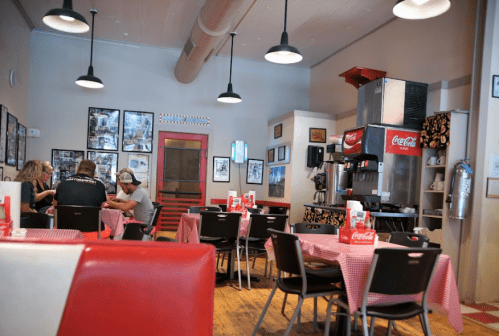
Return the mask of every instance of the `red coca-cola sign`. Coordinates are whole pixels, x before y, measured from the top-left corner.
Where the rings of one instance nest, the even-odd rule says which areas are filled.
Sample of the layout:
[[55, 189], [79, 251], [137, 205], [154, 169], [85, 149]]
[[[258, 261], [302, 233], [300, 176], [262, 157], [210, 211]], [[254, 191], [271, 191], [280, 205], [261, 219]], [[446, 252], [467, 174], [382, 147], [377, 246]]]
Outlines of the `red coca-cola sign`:
[[351, 244], [356, 245], [373, 245], [375, 240], [375, 235], [376, 231], [372, 230], [347, 229], [341, 228], [340, 227], [339, 234], [339, 241], [343, 243]]
[[346, 133], [345, 132], [343, 147], [344, 155], [356, 154], [360, 154], [361, 152], [362, 139], [364, 131], [364, 127], [359, 129], [353, 130]]
[[391, 129], [386, 129], [386, 142], [385, 151], [386, 153], [402, 155], [417, 156], [422, 156], [422, 151], [420, 147], [420, 132], [416, 131], [406, 131]]

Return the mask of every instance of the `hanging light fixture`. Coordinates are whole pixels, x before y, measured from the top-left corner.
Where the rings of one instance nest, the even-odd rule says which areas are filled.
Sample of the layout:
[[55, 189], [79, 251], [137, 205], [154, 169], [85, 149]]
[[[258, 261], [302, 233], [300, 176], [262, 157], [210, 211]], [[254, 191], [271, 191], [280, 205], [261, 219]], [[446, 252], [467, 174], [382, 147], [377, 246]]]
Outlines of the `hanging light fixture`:
[[70, 33], [84, 33], [89, 30], [89, 26], [84, 17], [80, 14], [74, 11], [73, 12], [72, 0], [64, 0], [62, 8], [53, 9], [46, 13], [43, 19], [43, 22], [50, 27], [54, 29]]
[[398, 0], [396, 4], [393, 9], [393, 13], [397, 16], [401, 18], [408, 19], [425, 19], [435, 17], [442, 14], [448, 10], [451, 6], [450, 0]]
[[284, 30], [281, 36], [281, 40], [280, 45], [275, 46], [270, 48], [265, 55], [265, 59], [271, 62], [283, 64], [288, 64], [300, 62], [303, 58], [298, 49], [292, 46], [288, 45], [288, 35], [286, 31], [287, 19], [287, 5], [288, 1], [285, 0], [285, 9], [284, 26]]
[[95, 77], [93, 73], [92, 59], [93, 51], [94, 26], [94, 18], [97, 11], [96, 9], [91, 9], [90, 12], [92, 15], [92, 20], [91, 43], [91, 47], [90, 64], [87, 75], [81, 76], [76, 80], [76, 84], [83, 87], [92, 88], [103, 88], [104, 86], [102, 82], [99, 78]]
[[234, 36], [236, 35], [235, 31], [230, 33], [232, 39], [231, 46], [230, 71], [230, 74], [228, 87], [227, 92], [221, 93], [217, 99], [217, 101], [225, 103], [238, 103], [242, 101], [241, 97], [236, 93], [233, 92], [232, 83], [231, 84], [232, 70], [233, 46]]

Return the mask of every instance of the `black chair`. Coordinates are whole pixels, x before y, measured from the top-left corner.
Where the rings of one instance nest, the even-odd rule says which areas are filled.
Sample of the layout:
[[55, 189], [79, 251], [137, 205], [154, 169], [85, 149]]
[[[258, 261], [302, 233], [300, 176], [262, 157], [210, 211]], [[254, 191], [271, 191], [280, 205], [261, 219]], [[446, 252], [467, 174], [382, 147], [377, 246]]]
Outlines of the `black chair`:
[[158, 237], [157, 236], [156, 241], [176, 242], [179, 242], [176, 239], [168, 237], [162, 236]]
[[[203, 211], [200, 218], [199, 231], [200, 241], [206, 243], [214, 245], [218, 253], [219, 252], [231, 252], [235, 249], [237, 254], [239, 289], [242, 290], [241, 283], [240, 257], [239, 230], [242, 213], [215, 212]], [[232, 262], [230, 257], [227, 269], [227, 275], [231, 275], [233, 273], [232, 266]], [[217, 240], [203, 240], [200, 238], [214, 238]]]
[[428, 247], [429, 242], [429, 238], [423, 235], [414, 233], [398, 231], [391, 232], [389, 237], [388, 242], [408, 247]]
[[296, 223], [290, 227], [293, 233], [308, 234], [327, 234], [338, 235], [339, 230], [338, 226], [329, 224], [317, 223]]
[[[330, 279], [306, 274], [301, 249], [297, 236], [275, 230], [269, 229], [276, 258], [276, 265], [278, 272], [275, 284], [253, 332], [252, 336], [256, 335], [278, 287], [283, 292], [290, 294], [297, 294], [299, 299], [297, 306], [286, 330], [285, 335], [288, 335], [296, 318], [298, 317], [298, 333], [300, 330], [300, 320], [299, 316], [304, 298], [314, 298], [314, 307], [317, 308], [317, 297], [326, 296], [332, 296], [336, 294], [344, 294], [344, 292], [331, 283]], [[287, 278], [281, 277], [282, 272], [298, 275]], [[316, 309], [314, 309], [314, 329], [317, 330], [317, 320]]]
[[188, 210], [188, 213], [200, 213], [203, 211], [215, 211], [220, 212], [223, 210], [219, 207], [209, 206], [190, 206]]
[[[385, 248], [375, 250], [373, 260], [365, 284], [362, 305], [354, 314], [358, 316], [361, 315], [363, 322], [363, 336], [369, 336], [367, 316], [371, 316], [371, 329], [375, 324], [375, 318], [381, 318], [389, 320], [388, 330], [390, 333], [394, 320], [405, 320], [419, 315], [424, 335], [431, 335], [430, 327], [427, 314], [428, 310], [427, 304], [428, 290], [440, 254], [442, 250], [433, 248]], [[369, 293], [384, 295], [412, 295], [423, 293], [421, 304], [413, 300], [402, 301], [398, 300], [392, 304], [383, 303], [383, 305], [367, 305]], [[345, 302], [334, 298], [328, 303], [325, 334], [329, 335], [330, 320], [331, 310], [333, 304], [339, 304], [344, 307], [349, 305]], [[347, 321], [347, 335], [350, 335], [350, 317]]]
[[[255, 261], [258, 255], [265, 254], [267, 253], [264, 245], [270, 236], [269, 228], [279, 231], [284, 231], [288, 216], [284, 215], [254, 214], [251, 214], [246, 237], [241, 238], [244, 242], [246, 255], [247, 267], [248, 289], [251, 289], [249, 262], [249, 252], [253, 252]], [[268, 260], [266, 260], [264, 277], [267, 275], [267, 268]], [[272, 268], [271, 266], [269, 276], [272, 274]]]
[[149, 235], [150, 233], [157, 224], [161, 211], [164, 206], [158, 203], [153, 202], [154, 212], [150, 223], [146, 224], [147, 223], [133, 223], [133, 222], [125, 224], [125, 229], [122, 238], [124, 240], [143, 240], [145, 235]]
[[227, 210], [227, 205], [225, 204], [220, 204], [219, 206], [222, 212], [226, 212]]
[[269, 209], [268, 213], [271, 214], [287, 214], [288, 207], [284, 207], [270, 206]]
[[20, 228], [30, 228], [49, 229], [50, 227], [50, 217], [48, 214], [33, 212], [21, 212], [20, 221]]
[[98, 239], [101, 239], [101, 207], [66, 205], [55, 205], [54, 228], [61, 229], [65, 229], [78, 230], [84, 233], [87, 232], [98, 232]]

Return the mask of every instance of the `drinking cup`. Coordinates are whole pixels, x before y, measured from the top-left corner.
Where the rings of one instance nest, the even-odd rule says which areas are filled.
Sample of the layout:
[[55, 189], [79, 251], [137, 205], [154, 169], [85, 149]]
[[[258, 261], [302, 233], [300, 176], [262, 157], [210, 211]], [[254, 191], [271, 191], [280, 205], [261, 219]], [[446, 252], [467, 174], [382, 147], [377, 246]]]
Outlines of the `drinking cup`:
[[430, 189], [435, 190], [437, 186], [438, 182], [435, 182], [435, 181], [430, 185]]
[[437, 164], [437, 160], [438, 160], [436, 156], [431, 156], [433, 157], [430, 157], [427, 163], [429, 164], [427, 165], [435, 165]]
[[443, 181], [444, 177], [444, 174], [439, 172], [438, 171], [435, 175], [434, 181], [437, 182]]
[[439, 191], [443, 191], [445, 186], [445, 182], [444, 181], [441, 181], [437, 182], [436, 190], [437, 189]]
[[446, 161], [446, 156], [444, 155], [442, 156], [440, 156], [437, 160], [437, 164], [440, 165], [445, 165]]

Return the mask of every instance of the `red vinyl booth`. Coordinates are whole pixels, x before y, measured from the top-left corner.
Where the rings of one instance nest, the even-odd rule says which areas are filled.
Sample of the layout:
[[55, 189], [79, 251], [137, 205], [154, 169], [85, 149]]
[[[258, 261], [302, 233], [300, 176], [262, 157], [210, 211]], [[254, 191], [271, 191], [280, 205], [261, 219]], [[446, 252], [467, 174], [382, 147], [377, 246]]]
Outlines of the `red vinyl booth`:
[[116, 241], [73, 241], [5, 238], [0, 240], [0, 308], [0, 334], [5, 335], [139, 335], [213, 335], [213, 324], [215, 275], [215, 251], [212, 245], [156, 242]]

